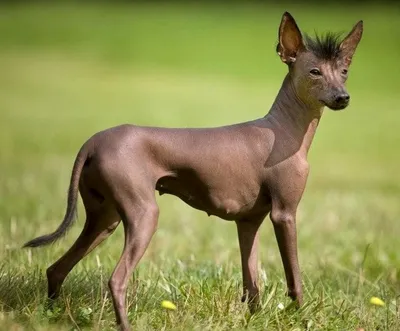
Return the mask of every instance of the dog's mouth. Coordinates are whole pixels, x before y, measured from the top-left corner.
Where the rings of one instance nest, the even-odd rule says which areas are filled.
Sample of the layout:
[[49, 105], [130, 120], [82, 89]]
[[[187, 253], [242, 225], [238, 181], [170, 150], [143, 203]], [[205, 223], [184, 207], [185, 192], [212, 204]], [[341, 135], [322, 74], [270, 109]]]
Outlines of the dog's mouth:
[[334, 111], [339, 111], [344, 109], [349, 105], [348, 101], [347, 103], [338, 104], [336, 103], [332, 104], [329, 104], [325, 102], [322, 100], [319, 101], [325, 106]]

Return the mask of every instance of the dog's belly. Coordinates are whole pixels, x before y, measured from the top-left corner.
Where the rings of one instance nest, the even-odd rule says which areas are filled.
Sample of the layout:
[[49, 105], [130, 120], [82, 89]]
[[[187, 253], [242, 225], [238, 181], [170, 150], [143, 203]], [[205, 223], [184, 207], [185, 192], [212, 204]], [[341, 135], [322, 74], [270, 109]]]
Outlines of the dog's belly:
[[246, 191], [217, 189], [211, 190], [195, 181], [173, 177], [163, 177], [157, 182], [156, 189], [161, 194], [170, 194], [179, 198], [193, 208], [206, 212], [209, 216], [214, 215], [225, 220], [239, 220], [254, 217], [265, 216], [270, 210], [270, 197], [262, 191], [262, 187], [254, 188], [253, 192]]

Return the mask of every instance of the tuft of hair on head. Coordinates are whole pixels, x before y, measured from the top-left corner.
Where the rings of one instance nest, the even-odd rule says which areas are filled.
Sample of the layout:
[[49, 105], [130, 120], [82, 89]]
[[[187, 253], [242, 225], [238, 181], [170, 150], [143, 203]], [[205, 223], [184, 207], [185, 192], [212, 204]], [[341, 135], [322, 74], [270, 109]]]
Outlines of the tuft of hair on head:
[[315, 33], [315, 37], [312, 37], [306, 34], [304, 37], [306, 49], [314, 54], [318, 58], [322, 60], [331, 60], [329, 61], [336, 60], [341, 54], [341, 37], [342, 33], [338, 33], [328, 32], [329, 33], [321, 34]]

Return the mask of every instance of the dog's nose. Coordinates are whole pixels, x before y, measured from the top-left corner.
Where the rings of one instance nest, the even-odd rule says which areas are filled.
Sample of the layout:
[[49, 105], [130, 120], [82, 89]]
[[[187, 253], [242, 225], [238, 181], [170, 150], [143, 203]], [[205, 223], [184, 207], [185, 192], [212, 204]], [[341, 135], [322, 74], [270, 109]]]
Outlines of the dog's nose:
[[349, 102], [350, 96], [350, 95], [346, 93], [342, 93], [338, 95], [337, 94], [335, 101], [338, 104], [344, 104]]

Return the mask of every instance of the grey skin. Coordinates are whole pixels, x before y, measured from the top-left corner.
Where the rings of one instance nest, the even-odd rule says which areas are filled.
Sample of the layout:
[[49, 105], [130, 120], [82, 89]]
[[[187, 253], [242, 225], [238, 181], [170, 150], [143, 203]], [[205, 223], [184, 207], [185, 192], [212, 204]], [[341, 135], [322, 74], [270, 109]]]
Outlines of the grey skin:
[[78, 262], [111, 234], [122, 220], [125, 233], [125, 243], [122, 255], [109, 281], [109, 286], [115, 310], [117, 324], [121, 330], [130, 330], [126, 311], [125, 300], [128, 281], [134, 269], [143, 255], [157, 227], [159, 211], [155, 197], [155, 189], [161, 194], [171, 194], [177, 196], [192, 207], [227, 220], [236, 221], [240, 248], [243, 278], [243, 301], [247, 301], [252, 313], [259, 307], [259, 294], [257, 268], [258, 230], [268, 213], [273, 225], [285, 272], [289, 296], [301, 306], [303, 299], [302, 286], [297, 253], [296, 224], [296, 211], [306, 185], [309, 169], [307, 155], [325, 105], [333, 110], [344, 109], [349, 104], [349, 96], [345, 88], [348, 67], [362, 35], [363, 22], [359, 21], [339, 45], [340, 55], [333, 61], [322, 59], [308, 49], [293, 17], [284, 12], [279, 29], [278, 55], [289, 69], [274, 103], [266, 116], [249, 122], [214, 128], [163, 128], [122, 125], [95, 134], [83, 145], [76, 158], [71, 177], [66, 215], [56, 232], [31, 240], [24, 247], [35, 247], [51, 243], [60, 238], [73, 223], [79, 189], [84, 205], [87, 217], [84, 229], [72, 247], [47, 270], [49, 299], [55, 299], [59, 294], [61, 285], [68, 274]]

